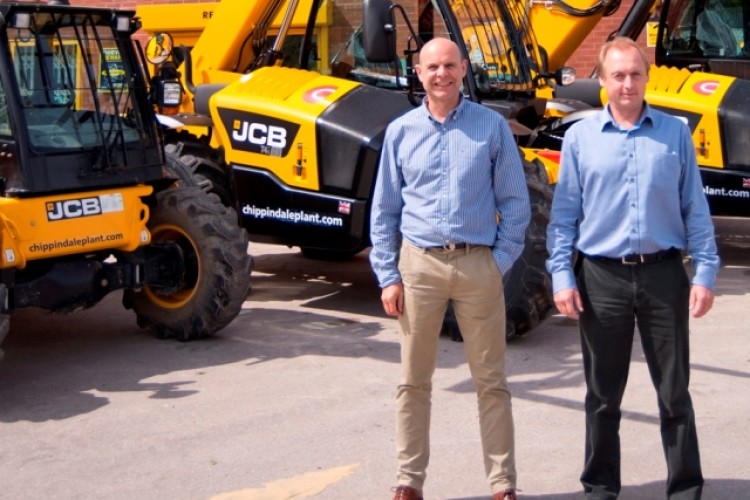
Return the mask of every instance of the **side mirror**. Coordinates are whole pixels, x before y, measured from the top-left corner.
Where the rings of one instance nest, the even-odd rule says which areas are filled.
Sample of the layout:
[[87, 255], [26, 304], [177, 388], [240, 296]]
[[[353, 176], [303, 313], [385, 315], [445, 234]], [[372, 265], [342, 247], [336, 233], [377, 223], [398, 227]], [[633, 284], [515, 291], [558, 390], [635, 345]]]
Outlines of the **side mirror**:
[[363, 43], [366, 59], [372, 63], [390, 63], [397, 59], [396, 45], [395, 26], [392, 12], [393, 6], [391, 0], [363, 0]]
[[172, 55], [173, 47], [173, 38], [167, 33], [163, 33], [159, 32], [151, 36], [148, 41], [145, 49], [147, 58], [149, 62], [155, 65], [161, 64], [165, 61]]

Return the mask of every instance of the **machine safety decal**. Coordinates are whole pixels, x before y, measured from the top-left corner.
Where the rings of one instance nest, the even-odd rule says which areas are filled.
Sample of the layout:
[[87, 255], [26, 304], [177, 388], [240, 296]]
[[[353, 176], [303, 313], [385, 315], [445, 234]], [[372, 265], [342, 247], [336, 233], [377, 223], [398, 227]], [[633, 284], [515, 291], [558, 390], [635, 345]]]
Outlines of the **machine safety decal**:
[[696, 93], [707, 96], [711, 95], [717, 91], [719, 87], [720, 83], [715, 80], [704, 80], [697, 82], [693, 85], [693, 89]]
[[125, 209], [121, 192], [112, 194], [102, 195], [97, 196], [53, 201], [46, 202], [46, 212], [48, 221], [56, 221], [98, 215], [115, 212], [121, 212]]
[[320, 87], [315, 87], [306, 91], [303, 96], [303, 100], [309, 103], [314, 104], [323, 104], [327, 105], [332, 103], [326, 98], [338, 90], [338, 87], [334, 86], [318, 86]]

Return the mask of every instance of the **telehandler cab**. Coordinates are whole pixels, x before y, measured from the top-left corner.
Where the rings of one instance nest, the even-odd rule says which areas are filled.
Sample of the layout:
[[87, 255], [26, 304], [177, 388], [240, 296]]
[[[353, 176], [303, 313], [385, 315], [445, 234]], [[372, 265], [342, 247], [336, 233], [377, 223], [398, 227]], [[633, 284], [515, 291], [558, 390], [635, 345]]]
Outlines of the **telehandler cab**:
[[236, 317], [248, 292], [252, 260], [247, 251], [247, 235], [238, 226], [236, 211], [223, 205], [218, 197], [178, 181], [187, 169], [175, 156], [165, 157], [162, 140], [149, 99], [143, 52], [131, 36], [140, 26], [132, 11], [59, 5], [2, 2], [0, 6], [0, 332], [0, 340], [8, 333], [10, 315], [19, 308], [34, 307], [58, 313], [91, 307], [113, 290], [124, 290], [123, 304], [135, 312], [139, 326], [152, 328], [159, 335], [184, 340], [212, 335]]

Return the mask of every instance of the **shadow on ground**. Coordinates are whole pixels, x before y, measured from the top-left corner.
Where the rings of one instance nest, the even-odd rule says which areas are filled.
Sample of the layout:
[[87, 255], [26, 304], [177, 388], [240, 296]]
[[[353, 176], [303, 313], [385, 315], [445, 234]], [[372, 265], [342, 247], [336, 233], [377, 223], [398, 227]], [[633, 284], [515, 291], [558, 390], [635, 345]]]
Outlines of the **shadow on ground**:
[[[737, 479], [717, 479], [707, 478], [705, 482], [702, 500], [737, 500], [747, 498], [747, 491], [750, 486], [750, 481]], [[624, 485], [618, 500], [658, 500], [666, 497], [665, 489], [667, 485], [663, 482], [652, 482], [642, 485]], [[584, 497], [582, 490], [577, 492], [536, 495], [526, 495], [519, 491], [519, 496], [524, 500], [580, 500]], [[487, 500], [488, 497], [452, 497], [445, 500]]]

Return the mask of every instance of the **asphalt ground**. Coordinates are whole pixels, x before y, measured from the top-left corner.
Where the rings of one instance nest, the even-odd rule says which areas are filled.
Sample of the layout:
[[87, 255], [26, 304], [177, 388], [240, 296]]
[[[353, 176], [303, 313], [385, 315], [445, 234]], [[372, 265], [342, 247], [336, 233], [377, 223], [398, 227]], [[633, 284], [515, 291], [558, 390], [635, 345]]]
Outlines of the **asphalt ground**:
[[[135, 326], [134, 315], [120, 306], [121, 294], [113, 294], [94, 308], [63, 317], [26, 309], [13, 315], [0, 372], [0, 498], [5, 499], [387, 499], [394, 482], [394, 396], [399, 377], [399, 346], [395, 321], [383, 315], [365, 251], [350, 262], [333, 264], [306, 260], [294, 249], [252, 244], [251, 251], [256, 256], [253, 289], [240, 316], [214, 338], [186, 343], [159, 339]], [[706, 318], [692, 321], [692, 389], [706, 481], [705, 499], [750, 499], [750, 342], [747, 335], [750, 318], [750, 252], [742, 248], [722, 248], [724, 263], [719, 276], [715, 306]], [[578, 477], [583, 460], [584, 388], [576, 322], [555, 315], [538, 328], [508, 344], [508, 366], [516, 429], [520, 498], [557, 500], [582, 498]], [[443, 337], [433, 396], [432, 457], [424, 493], [427, 499], [486, 499], [491, 494], [484, 478], [475, 397], [461, 345]], [[660, 442], [656, 399], [637, 340], [621, 420], [623, 499], [663, 499], [666, 473]]]

